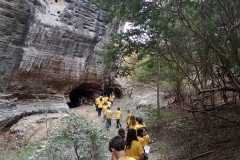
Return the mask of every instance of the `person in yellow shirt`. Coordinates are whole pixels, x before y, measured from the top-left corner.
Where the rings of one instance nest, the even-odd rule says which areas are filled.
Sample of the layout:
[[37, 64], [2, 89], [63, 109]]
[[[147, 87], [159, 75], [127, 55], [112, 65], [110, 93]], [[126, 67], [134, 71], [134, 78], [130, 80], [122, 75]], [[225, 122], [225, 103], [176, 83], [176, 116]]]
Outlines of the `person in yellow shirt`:
[[130, 118], [130, 122], [129, 123], [128, 128], [135, 129], [136, 129], [137, 123], [136, 118], [135, 120], [135, 116], [132, 115]]
[[110, 105], [106, 102], [105, 101], [102, 105], [102, 112], [105, 114], [106, 111], [109, 106]]
[[127, 119], [126, 118], [127, 128], [129, 128], [130, 120], [130, 119], [132, 115], [133, 114], [129, 111], [131, 110], [126, 111], [128, 112]]
[[147, 131], [146, 127], [144, 127], [143, 130], [143, 137], [145, 145], [146, 145], [150, 144], [151, 140], [150, 141], [150, 137]]
[[98, 113], [98, 117], [101, 117], [102, 110], [103, 104], [103, 99], [101, 95], [100, 97], [96, 98], [95, 103], [97, 108], [96, 109]]
[[106, 116], [106, 127], [108, 131], [111, 126], [112, 114], [112, 110], [111, 112], [110, 107], [108, 107], [105, 114]]
[[137, 160], [132, 157], [127, 156], [124, 149], [125, 149], [125, 142], [120, 136], [116, 136], [110, 140], [109, 145], [109, 150], [112, 154], [112, 158], [110, 159], [115, 160]]
[[137, 136], [136, 131], [135, 129], [128, 129], [126, 141], [126, 148], [125, 146], [126, 155], [134, 158], [137, 160], [144, 160], [144, 149], [142, 145], [138, 140]]
[[108, 102], [109, 101], [109, 97], [108, 96], [104, 96], [103, 99], [104, 102]]
[[122, 112], [121, 113], [120, 109], [118, 106], [116, 113], [115, 111], [116, 123], [116, 128], [121, 128], [122, 124], [121, 126]]
[[139, 128], [137, 131], [137, 136], [138, 140], [141, 144], [144, 149], [145, 144], [146, 146], [144, 138], [142, 137], [144, 137], [143, 132], [143, 128]]
[[100, 96], [96, 98], [95, 101], [96, 106], [98, 106], [98, 105], [102, 100], [102, 96]]
[[141, 128], [146, 127], [144, 123], [143, 124], [143, 119], [140, 117], [136, 117], [136, 123], [137, 121], [136, 128], [137, 129]]

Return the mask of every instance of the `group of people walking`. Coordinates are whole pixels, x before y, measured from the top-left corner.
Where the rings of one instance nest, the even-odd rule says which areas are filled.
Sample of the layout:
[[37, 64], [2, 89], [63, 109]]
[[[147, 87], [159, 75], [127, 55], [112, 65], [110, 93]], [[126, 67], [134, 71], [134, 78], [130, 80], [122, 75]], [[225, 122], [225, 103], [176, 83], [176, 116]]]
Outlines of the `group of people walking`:
[[108, 131], [112, 124], [112, 119], [116, 119], [116, 128], [120, 128], [118, 130], [118, 135], [112, 138], [109, 143], [109, 151], [111, 152], [112, 156], [112, 160], [147, 160], [150, 148], [149, 146], [150, 140], [150, 139], [146, 126], [143, 121], [144, 120], [140, 117], [135, 117], [133, 113], [132, 112], [128, 110], [126, 121], [126, 127], [122, 129], [122, 123], [121, 125], [122, 117], [122, 113], [120, 108], [118, 107], [116, 111], [111, 111], [111, 106], [113, 103], [115, 97], [113, 96], [101, 96], [97, 98], [95, 102], [96, 106], [96, 110], [98, 113], [98, 115], [100, 118], [103, 112], [103, 120], [105, 123]]
[[101, 96], [96, 98], [95, 102], [96, 110], [98, 113], [98, 117], [101, 117], [102, 113], [103, 115], [103, 120], [106, 124], [106, 129], [107, 127], [108, 131], [112, 124], [112, 119], [115, 118], [116, 120], [116, 127], [119, 128], [123, 125], [121, 125], [122, 113], [119, 107], [117, 109], [114, 113], [112, 112], [111, 107], [115, 98], [114, 94], [109, 96]]

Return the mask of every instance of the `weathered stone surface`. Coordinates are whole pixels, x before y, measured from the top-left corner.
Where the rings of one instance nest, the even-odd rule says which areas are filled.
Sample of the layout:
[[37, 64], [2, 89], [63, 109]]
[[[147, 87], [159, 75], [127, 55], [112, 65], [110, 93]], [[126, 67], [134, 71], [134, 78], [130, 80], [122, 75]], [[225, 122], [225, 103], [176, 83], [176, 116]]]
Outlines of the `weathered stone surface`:
[[22, 50], [22, 46], [24, 45], [25, 38], [25, 34], [27, 31], [28, 21], [30, 14], [27, 6], [24, 5], [23, 0], [14, 0], [10, 1], [4, 0], [0, 0], [0, 76], [0, 89], [2, 89], [6, 88], [7, 84], [7, 83], [15, 68], [20, 61], [21, 57]]
[[50, 96], [53, 98], [43, 99], [27, 100], [23, 101], [19, 101], [15, 99], [9, 98], [14, 96], [8, 95], [9, 96], [3, 95], [0, 98], [0, 130], [10, 127], [19, 120], [24, 117], [35, 114], [50, 113], [67, 112], [69, 108], [68, 107], [65, 100], [64, 101], [64, 97], [60, 96]]
[[25, 117], [20, 120], [10, 128], [10, 132], [16, 136], [17, 138], [17, 143], [19, 146], [17, 147], [19, 147], [25, 144], [32, 143], [40, 142], [41, 141], [46, 140], [50, 130], [54, 128], [59, 121], [64, 117], [70, 115], [66, 113], [53, 113], [51, 114], [47, 114], [33, 115], [26, 117]]
[[[69, 94], [71, 90], [78, 87], [83, 84], [88, 84], [87, 88], [92, 88], [88, 86], [99, 86], [96, 90], [102, 89], [104, 83], [103, 82], [107, 75], [104, 75], [104, 66], [102, 62], [102, 57], [96, 52], [96, 48], [101, 48], [104, 40], [109, 39], [110, 33], [106, 34], [107, 26], [107, 20], [102, 11], [89, 3], [88, 0], [0, 0], [0, 91], [4, 91], [4, 93], [11, 93], [10, 97], [4, 98], [0, 95], [0, 129], [8, 127], [22, 118], [29, 115], [45, 112], [55, 112], [68, 109], [65, 98], [56, 99], [55, 94]], [[44, 94], [48, 97], [41, 101], [37, 101], [34, 95]]]
[[70, 90], [70, 88], [77, 86], [83, 82], [94, 83], [101, 83], [103, 80], [103, 66], [94, 49], [105, 34], [107, 21], [102, 12], [86, 0], [73, 0], [69, 1], [59, 0], [6, 0], [0, 0], [0, 78], [0, 84], [2, 89], [6, 88], [10, 91], [28, 92], [39, 92], [60, 91], [65, 92]]

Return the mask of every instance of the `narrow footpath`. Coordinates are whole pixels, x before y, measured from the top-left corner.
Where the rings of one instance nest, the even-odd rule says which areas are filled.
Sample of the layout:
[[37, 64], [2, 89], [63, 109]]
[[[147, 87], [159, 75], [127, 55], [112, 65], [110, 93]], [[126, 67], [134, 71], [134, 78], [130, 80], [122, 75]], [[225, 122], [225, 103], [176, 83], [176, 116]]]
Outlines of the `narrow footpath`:
[[[116, 99], [111, 107], [111, 109], [113, 112], [117, 110], [117, 107], [120, 107], [123, 115], [122, 122], [122, 127], [126, 129], [126, 125], [127, 111], [128, 110], [132, 111], [134, 115], [141, 115], [144, 119], [144, 113], [141, 112], [141, 110], [137, 110], [135, 104], [131, 101], [133, 101], [132, 98], [126, 97], [121, 98], [123, 99]], [[71, 110], [71, 112], [82, 116], [83, 117], [84, 117], [91, 122], [96, 124], [96, 126], [103, 128], [105, 127], [105, 123], [103, 123], [103, 119], [98, 117], [95, 108], [95, 106], [85, 105], [80, 106], [82, 107], [78, 107]], [[118, 129], [116, 128], [116, 124], [115, 120], [112, 120], [112, 125], [109, 131], [108, 132], [108, 137], [111, 138], [117, 135]], [[160, 153], [151, 153], [149, 156], [149, 160], [163, 160], [161, 157]], [[111, 155], [109, 151], [108, 156], [109, 157], [108, 160], [112, 159], [111, 158]], [[108, 147], [108, 142], [106, 142], [106, 147]], [[150, 144], [150, 147], [153, 148], [152, 144]]]

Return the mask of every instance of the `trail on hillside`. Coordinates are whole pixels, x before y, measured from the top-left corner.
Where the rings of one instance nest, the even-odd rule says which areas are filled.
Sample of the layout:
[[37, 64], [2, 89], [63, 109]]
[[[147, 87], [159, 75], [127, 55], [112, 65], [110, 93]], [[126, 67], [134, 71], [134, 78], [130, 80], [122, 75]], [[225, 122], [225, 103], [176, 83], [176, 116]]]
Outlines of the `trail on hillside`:
[[[125, 128], [126, 128], [126, 121], [127, 112], [128, 110], [132, 111], [134, 115], [140, 116], [144, 119], [146, 119], [145, 115], [143, 111], [144, 110], [143, 108], [139, 109], [137, 109], [137, 105], [136, 99], [126, 96], [120, 99], [116, 99], [113, 104], [111, 108], [112, 112], [116, 111], [117, 107], [120, 107], [123, 114], [122, 123], [122, 127]], [[95, 106], [83, 105], [83, 106], [76, 108], [72, 109], [71, 112], [82, 116], [83, 117], [84, 117], [88, 120], [94, 123], [99, 127], [105, 128], [105, 123], [101, 120], [103, 120], [102, 117], [100, 119], [97, 115], [97, 113], [95, 110]], [[159, 148], [158, 144], [154, 143], [152, 144], [150, 144], [151, 150], [152, 150], [149, 156], [149, 159], [152, 160], [164, 160], [163, 155], [160, 154], [158, 148]], [[116, 124], [115, 120], [112, 120], [112, 126], [108, 132], [107, 131], [109, 138], [111, 138], [117, 135], [118, 128], [117, 130], [116, 128]], [[144, 92], [141, 91], [137, 92], [139, 91], [135, 92], [133, 96], [136, 96], [136, 94], [140, 92], [142, 94], [144, 93]], [[108, 147], [108, 142], [106, 142], [106, 147]], [[145, 90], [145, 95], [147, 92], [146, 90]], [[109, 154], [109, 159], [110, 157], [110, 151]], [[137, 95], [137, 96], [141, 96], [141, 95]], [[149, 93], [153, 93], [151, 92], [149, 92]], [[149, 133], [150, 135], [152, 134], [150, 133]], [[162, 105], [164, 104], [163, 102]]]
[[[20, 144], [20, 147], [27, 144], [32, 144], [43, 143], [47, 141], [47, 132], [53, 129], [57, 124], [61, 123], [61, 119], [72, 114], [75, 114], [85, 118], [85, 119], [93, 124], [97, 127], [104, 129], [105, 127], [105, 122], [103, 122], [103, 118], [98, 116], [94, 105], [82, 105], [76, 108], [70, 109], [68, 113], [64, 112], [65, 113], [56, 113], [42, 114], [32, 115], [24, 118], [11, 127], [11, 132], [15, 131], [13, 135], [18, 137], [13, 137], [11, 141], [13, 143], [5, 142], [13, 145], [9, 146], [13, 152], [19, 149], [14, 146]], [[155, 103], [155, 97], [156, 91], [152, 87], [140, 85], [133, 86], [131, 83], [129, 87], [125, 84], [124, 84], [122, 85], [130, 89], [133, 88], [131, 97], [128, 95], [124, 96], [120, 99], [115, 99], [113, 105], [112, 103], [111, 109], [113, 112], [117, 110], [117, 107], [120, 107], [123, 114], [122, 122], [122, 127], [126, 129], [126, 121], [127, 111], [130, 110], [135, 116], [139, 116], [146, 120], [144, 112], [145, 109], [141, 107], [150, 107], [147, 105]], [[154, 143], [150, 145], [152, 152], [149, 159], [154, 160], [160, 160], [161, 154], [155, 150], [159, 147]], [[109, 139], [117, 135], [117, 131], [115, 119], [112, 120], [112, 125], [109, 131], [107, 131], [107, 135]], [[107, 140], [104, 147], [108, 148], [108, 142]], [[5, 157], [6, 155], [7, 159], [11, 160], [6, 152]], [[140, 109], [137, 109], [137, 106], [141, 106]], [[110, 159], [110, 152], [108, 152], [109, 157]], [[12, 134], [9, 132], [10, 136]], [[164, 103], [161, 104], [164, 105]]]
[[[71, 110], [71, 113], [73, 113], [85, 118], [86, 119], [89, 121], [90, 121], [95, 124], [96, 124], [96, 126], [101, 128], [105, 128], [105, 122], [103, 122], [103, 118], [102, 117], [98, 117], [97, 113], [95, 109], [95, 106], [85, 105], [80, 106], [82, 107], [75, 108]], [[109, 139], [117, 135], [118, 128], [117, 130], [116, 125], [114, 118], [112, 121], [112, 125], [109, 131], [107, 131], [107, 135], [109, 138]], [[122, 111], [124, 116], [123, 115], [122, 127], [126, 128], [125, 127], [125, 116], [127, 112], [124, 110]], [[117, 107], [120, 104], [115, 102], [112, 106], [111, 109], [113, 111], [115, 111]], [[111, 156], [110, 151], [108, 154], [107, 152], [108, 158], [110, 160], [111, 160]], [[108, 141], [106, 141], [105, 145], [107, 145], [104, 147], [108, 148]]]

